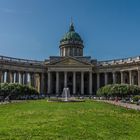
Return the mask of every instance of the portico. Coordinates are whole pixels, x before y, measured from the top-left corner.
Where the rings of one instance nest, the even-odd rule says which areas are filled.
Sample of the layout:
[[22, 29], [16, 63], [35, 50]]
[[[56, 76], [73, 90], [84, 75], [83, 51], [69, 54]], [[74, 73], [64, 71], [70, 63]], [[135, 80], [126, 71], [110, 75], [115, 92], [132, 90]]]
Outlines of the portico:
[[[63, 87], [69, 87], [71, 94], [76, 95], [85, 95], [92, 94], [92, 82], [91, 77], [90, 79], [88, 83], [90, 84], [85, 84], [85, 79], [84, 81], [85, 74], [88, 74], [89, 76], [90, 77], [92, 72], [82, 71], [83, 72], [79, 71], [73, 71], [75, 72], [67, 71], [63, 72], [61, 71], [57, 71], [55, 72], [48, 72], [49, 76], [48, 74], [48, 94], [61, 94], [63, 89]], [[52, 77], [56, 77], [53, 79], [57, 78], [56, 79], [55, 81], [52, 81]], [[70, 76], [68, 79], [68, 75], [70, 74]], [[60, 76], [60, 74], [62, 75], [64, 76]], [[54, 83], [56, 84], [51, 84]], [[70, 79], [72, 80], [69, 80]]]
[[[54, 94], [61, 94], [64, 87], [69, 87], [71, 94], [75, 95], [77, 94], [82, 95], [91, 93], [92, 95], [92, 68], [90, 64], [86, 62], [82, 62], [74, 58], [68, 57], [55, 63], [50, 63], [48, 66], [48, 93], [50, 94], [54, 92]], [[86, 74], [89, 78], [90, 79], [85, 80], [85, 78]], [[86, 83], [87, 81], [88, 83], [88, 84]], [[53, 80], [55, 81], [52, 81]]]

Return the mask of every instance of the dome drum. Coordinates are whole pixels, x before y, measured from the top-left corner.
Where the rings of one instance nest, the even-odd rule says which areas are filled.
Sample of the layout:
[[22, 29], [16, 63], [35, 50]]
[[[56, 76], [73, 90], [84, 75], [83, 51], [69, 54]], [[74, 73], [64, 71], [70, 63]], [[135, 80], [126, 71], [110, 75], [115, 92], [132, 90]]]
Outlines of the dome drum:
[[71, 44], [74, 45], [82, 45], [84, 47], [82, 42], [78, 41], [69, 40], [67, 41], [60, 42], [61, 47], [63, 45]]

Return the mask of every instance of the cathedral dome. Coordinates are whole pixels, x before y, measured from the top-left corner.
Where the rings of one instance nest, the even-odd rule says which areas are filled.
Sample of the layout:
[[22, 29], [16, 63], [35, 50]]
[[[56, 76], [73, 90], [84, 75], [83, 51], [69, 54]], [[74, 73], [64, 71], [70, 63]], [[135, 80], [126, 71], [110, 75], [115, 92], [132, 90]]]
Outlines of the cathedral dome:
[[60, 47], [59, 45], [60, 51], [60, 56], [74, 56], [72, 57], [79, 56], [83, 56], [83, 47], [84, 49], [83, 41], [78, 33], [76, 33], [74, 27], [73, 23], [71, 23], [69, 29], [69, 30], [60, 41]]
[[69, 29], [69, 33], [68, 31], [61, 40], [60, 43], [64, 41], [78, 41], [82, 43], [83, 43], [83, 41], [78, 33], [76, 33], [74, 27], [73, 23], [72, 22]]

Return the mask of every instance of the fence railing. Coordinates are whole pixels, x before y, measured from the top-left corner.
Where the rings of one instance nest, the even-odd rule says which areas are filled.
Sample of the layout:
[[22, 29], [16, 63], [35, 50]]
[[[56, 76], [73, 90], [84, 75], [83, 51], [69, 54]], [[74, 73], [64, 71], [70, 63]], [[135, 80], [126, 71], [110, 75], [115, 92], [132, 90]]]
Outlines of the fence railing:
[[43, 65], [44, 63], [44, 61], [33, 60], [23, 59], [10, 57], [4, 56], [0, 56], [0, 61], [14, 62], [25, 63], [33, 64], [37, 65], [35, 64], [39, 65]]
[[138, 57], [132, 57], [120, 59], [116, 59], [104, 61], [98, 61], [97, 64], [100, 65], [104, 65], [102, 66], [109, 65], [120, 64], [129, 63], [136, 62], [140, 62], [140, 56], [136, 56]]

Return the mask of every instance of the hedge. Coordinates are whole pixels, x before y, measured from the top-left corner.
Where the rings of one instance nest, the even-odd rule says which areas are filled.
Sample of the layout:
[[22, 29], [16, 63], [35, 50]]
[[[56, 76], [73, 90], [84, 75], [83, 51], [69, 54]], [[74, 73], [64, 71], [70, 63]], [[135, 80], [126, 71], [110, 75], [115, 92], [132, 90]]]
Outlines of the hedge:
[[138, 102], [140, 99], [140, 95], [137, 95], [133, 97], [133, 101], [136, 102]]
[[3, 97], [9, 96], [13, 96], [17, 97], [18, 96], [33, 95], [38, 95], [39, 94], [35, 88], [27, 86], [28, 85], [23, 85], [16, 83], [0, 83], [0, 96], [5, 96]]
[[140, 89], [137, 85], [121, 84], [109, 84], [111, 85], [107, 85], [102, 87], [97, 90], [97, 94], [98, 96], [113, 97], [111, 96], [116, 97], [114, 96], [120, 97], [124, 97], [132, 95], [140, 95]]

